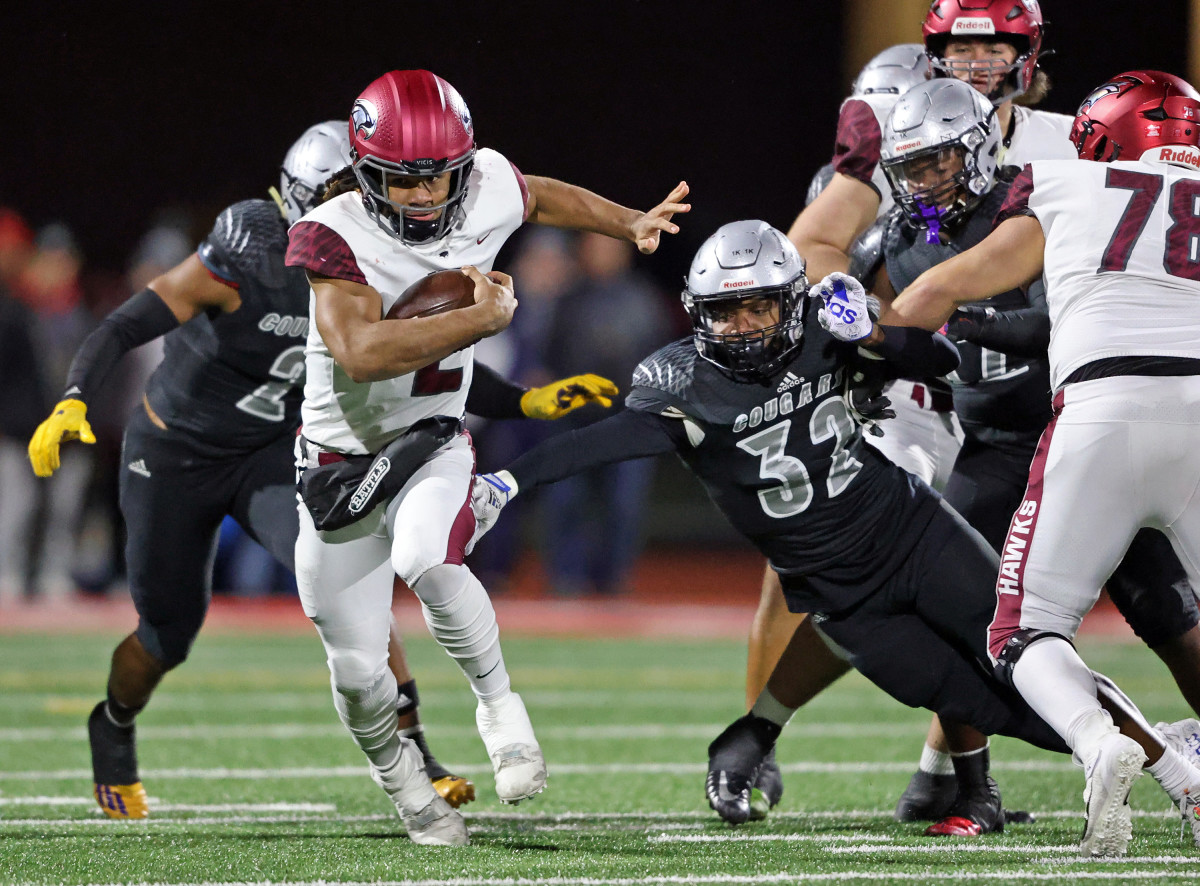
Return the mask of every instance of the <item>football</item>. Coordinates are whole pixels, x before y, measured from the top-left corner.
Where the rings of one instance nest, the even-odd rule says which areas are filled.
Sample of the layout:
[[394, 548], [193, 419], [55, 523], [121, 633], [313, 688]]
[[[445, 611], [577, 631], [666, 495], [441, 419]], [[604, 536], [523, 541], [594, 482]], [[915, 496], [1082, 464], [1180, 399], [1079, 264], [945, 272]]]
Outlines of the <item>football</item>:
[[474, 305], [474, 281], [459, 270], [453, 269], [433, 272], [419, 279], [404, 290], [396, 301], [386, 313], [385, 319], [406, 319], [429, 316]]

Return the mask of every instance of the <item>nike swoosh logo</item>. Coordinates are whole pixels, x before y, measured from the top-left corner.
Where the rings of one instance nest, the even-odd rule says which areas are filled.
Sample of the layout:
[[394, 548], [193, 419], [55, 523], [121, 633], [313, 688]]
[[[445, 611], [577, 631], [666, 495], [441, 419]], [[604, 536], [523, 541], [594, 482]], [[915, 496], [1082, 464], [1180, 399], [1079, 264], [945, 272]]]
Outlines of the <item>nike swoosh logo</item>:
[[742, 794], [731, 792], [728, 787], [727, 777], [727, 773], [722, 771], [718, 779], [717, 792], [719, 799], [724, 802], [739, 802], [742, 798]]
[[482, 244], [490, 235], [493, 231], [488, 231], [481, 237], [477, 238], [477, 245]]
[[485, 673], [484, 674], [476, 675], [475, 679], [481, 679], [491, 674], [498, 667], [500, 662], [497, 662], [494, 666]]

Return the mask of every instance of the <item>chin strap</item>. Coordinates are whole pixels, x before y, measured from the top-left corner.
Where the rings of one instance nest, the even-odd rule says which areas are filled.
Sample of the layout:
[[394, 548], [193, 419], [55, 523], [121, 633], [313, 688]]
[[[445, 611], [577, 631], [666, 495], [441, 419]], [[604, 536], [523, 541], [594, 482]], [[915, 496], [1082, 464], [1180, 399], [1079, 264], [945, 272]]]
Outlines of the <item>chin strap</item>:
[[268, 187], [268, 193], [271, 198], [276, 204], [285, 220], [287, 220], [287, 214], [284, 202], [278, 190], [274, 186]]

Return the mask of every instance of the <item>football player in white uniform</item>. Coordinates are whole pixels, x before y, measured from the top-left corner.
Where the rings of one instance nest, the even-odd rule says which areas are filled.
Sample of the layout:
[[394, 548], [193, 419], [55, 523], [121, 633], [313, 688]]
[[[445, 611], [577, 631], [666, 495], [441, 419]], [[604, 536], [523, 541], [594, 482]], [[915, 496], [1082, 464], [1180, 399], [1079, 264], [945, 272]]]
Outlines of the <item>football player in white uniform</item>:
[[[1075, 157], [1068, 138], [1072, 118], [1016, 105], [1040, 102], [1050, 86], [1037, 65], [1045, 29], [1040, 8], [1035, 0], [935, 0], [923, 24], [924, 48], [932, 76], [951, 76], [968, 81], [995, 105], [1001, 138], [1000, 165], [1021, 166], [1032, 160]], [[807, 261], [811, 280], [832, 272], [851, 270], [851, 252], [856, 240], [893, 206], [890, 188], [880, 164], [882, 130], [899, 94], [879, 93], [848, 98], [840, 110], [833, 162], [834, 173], [828, 186], [800, 213], [787, 234]], [[881, 437], [869, 436], [868, 441], [902, 467], [939, 489], [948, 480], [962, 441], [948, 386], [932, 380], [924, 383], [898, 379], [887, 391], [895, 417], [886, 420]], [[759, 606], [751, 629], [747, 676], [747, 705], [757, 697], [787, 643], [804, 641], [811, 664], [807, 677], [812, 698], [849, 669], [830, 651], [800, 615], [787, 612], [778, 576], [765, 569]], [[914, 779], [897, 805], [898, 820], [937, 820], [954, 795], [953, 783], [944, 779], [935, 791], [932, 777], [954, 772], [945, 743], [935, 717]], [[767, 807], [775, 804], [782, 789], [772, 760], [760, 777]], [[891, 291], [875, 292], [886, 301]]]
[[923, 274], [894, 302], [888, 318], [936, 330], [957, 306], [1045, 277], [1051, 322], [1050, 356], [1055, 416], [1041, 438], [1026, 494], [1009, 527], [997, 583], [997, 607], [987, 640], [995, 668], [1069, 744], [1086, 774], [1086, 825], [1080, 851], [1086, 855], [1124, 855], [1131, 837], [1130, 787], [1146, 767], [1178, 805], [1197, 845], [1200, 841], [1200, 769], [1131, 705], [1115, 718], [1099, 704], [1096, 681], [1071, 644], [1079, 625], [1138, 530], [1148, 526], [1165, 534], [1184, 565], [1193, 594], [1200, 592], [1200, 487], [1190, 455], [1200, 428], [1200, 93], [1177, 77], [1152, 70], [1120, 74], [1089, 95], [1076, 116], [1071, 137], [1081, 159], [1094, 162], [1037, 161], [1024, 168], [1012, 187], [995, 231], [980, 244]]
[[[544, 789], [546, 766], [521, 698], [511, 691], [489, 595], [462, 561], [475, 527], [469, 501], [475, 454], [460, 424], [472, 375], [472, 342], [505, 329], [517, 304], [509, 276], [490, 270], [502, 244], [524, 221], [596, 232], [631, 241], [647, 254], [656, 250], [661, 232], [675, 233], [674, 214], [688, 211], [686, 183], [680, 183], [660, 205], [645, 213], [619, 206], [580, 188], [552, 179], [524, 176], [501, 154], [475, 145], [471, 117], [460, 95], [447, 81], [427, 71], [391, 71], [373, 82], [355, 101], [350, 119], [353, 165], [343, 180], [346, 191], [328, 199], [291, 228], [287, 262], [308, 271], [312, 289], [302, 433], [296, 448], [303, 486], [322, 465], [362, 463], [366, 489], [377, 471], [400, 473], [397, 487], [359, 507], [362, 518], [334, 529], [309, 489], [301, 506], [296, 558], [300, 596], [326, 647], [338, 713], [370, 761], [372, 775], [394, 801], [412, 840], [439, 845], [464, 845], [469, 839], [462, 818], [431, 791], [416, 748], [394, 730], [395, 681], [385, 664], [393, 571], [417, 594], [432, 634], [461, 667], [478, 699], [477, 725], [493, 764], [499, 798], [515, 803]], [[430, 317], [383, 320], [406, 287], [431, 271], [461, 268], [475, 283], [476, 305]], [[409, 447], [419, 453], [408, 470], [397, 470], [397, 452]]]

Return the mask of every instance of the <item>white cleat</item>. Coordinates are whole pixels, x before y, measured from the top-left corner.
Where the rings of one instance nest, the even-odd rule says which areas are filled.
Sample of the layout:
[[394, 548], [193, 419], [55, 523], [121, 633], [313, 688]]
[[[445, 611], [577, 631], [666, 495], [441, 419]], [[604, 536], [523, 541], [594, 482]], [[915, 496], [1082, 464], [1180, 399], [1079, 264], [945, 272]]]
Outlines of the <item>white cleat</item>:
[[1200, 768], [1200, 720], [1193, 718], [1187, 718], [1171, 723], [1160, 722], [1156, 724], [1155, 728], [1172, 748], [1173, 748], [1193, 767]]
[[546, 765], [523, 702], [517, 693], [510, 693], [502, 699], [486, 704], [480, 701], [476, 714], [477, 726], [493, 765], [497, 795], [503, 803], [515, 804], [544, 790], [547, 778]]
[[1124, 856], [1132, 836], [1131, 810], [1128, 804], [1128, 797], [1133, 784], [1142, 775], [1142, 767], [1148, 758], [1141, 747], [1132, 739], [1116, 731], [1102, 738], [1096, 751], [1085, 764], [1086, 782], [1084, 797], [1086, 812], [1085, 830], [1080, 846], [1080, 855], [1117, 857]]
[[1200, 790], [1185, 789], [1184, 794], [1179, 806], [1182, 817], [1181, 836], [1185, 840], [1189, 827], [1194, 847], [1200, 847]]
[[396, 762], [384, 771], [371, 765], [371, 776], [385, 791], [392, 800], [412, 842], [421, 845], [444, 846], [464, 846], [469, 844], [469, 836], [464, 819], [435, 790], [426, 773], [421, 754], [415, 743], [401, 737], [401, 750]]

